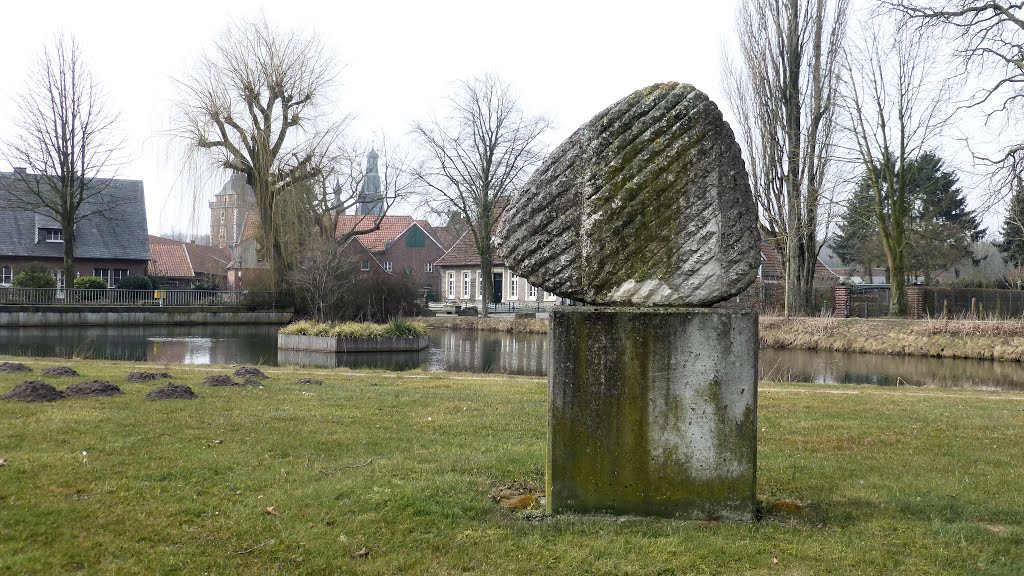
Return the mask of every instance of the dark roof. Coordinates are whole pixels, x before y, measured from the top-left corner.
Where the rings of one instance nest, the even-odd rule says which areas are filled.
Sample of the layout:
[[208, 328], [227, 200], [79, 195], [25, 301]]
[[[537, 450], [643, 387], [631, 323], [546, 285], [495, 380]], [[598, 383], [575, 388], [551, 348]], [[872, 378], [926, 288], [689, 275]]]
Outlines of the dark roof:
[[[761, 275], [762, 279], [779, 279], [784, 278], [785, 274], [782, 265], [781, 257], [770, 242], [766, 240], [762, 240], [761, 245]], [[819, 257], [816, 262], [814, 275], [817, 280], [823, 280], [834, 279], [838, 277], [836, 273], [824, 264]]]
[[[102, 215], [91, 215], [79, 222], [75, 229], [75, 258], [149, 260], [150, 254], [143, 181], [114, 179], [103, 193], [104, 202], [110, 201], [112, 208]], [[60, 228], [52, 218], [10, 207], [9, 190], [22, 185], [20, 179], [12, 172], [0, 173], [0, 251], [0, 255], [59, 258], [63, 257], [63, 243], [37, 241], [37, 228]]]

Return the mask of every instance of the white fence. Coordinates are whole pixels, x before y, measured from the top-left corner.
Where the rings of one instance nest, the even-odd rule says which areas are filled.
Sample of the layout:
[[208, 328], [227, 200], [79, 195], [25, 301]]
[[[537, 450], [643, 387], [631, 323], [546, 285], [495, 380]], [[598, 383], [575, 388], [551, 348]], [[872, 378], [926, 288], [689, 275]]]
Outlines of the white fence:
[[140, 290], [118, 289], [73, 289], [39, 288], [0, 288], [0, 305], [54, 305], [149, 306], [235, 306], [244, 305], [248, 302], [258, 302], [265, 305], [274, 301], [272, 293], [264, 293], [200, 290]]

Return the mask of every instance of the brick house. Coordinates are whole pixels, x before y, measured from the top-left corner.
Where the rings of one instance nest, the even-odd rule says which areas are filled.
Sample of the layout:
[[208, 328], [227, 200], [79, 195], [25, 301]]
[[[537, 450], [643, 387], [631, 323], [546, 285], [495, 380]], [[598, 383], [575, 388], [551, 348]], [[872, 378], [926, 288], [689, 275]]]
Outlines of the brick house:
[[[433, 267], [440, 272], [442, 280], [441, 296], [446, 302], [467, 305], [475, 305], [482, 300], [483, 281], [479, 256], [475, 247], [471, 232], [464, 232], [454, 246], [436, 261]], [[550, 306], [562, 303], [563, 299], [532, 285], [525, 279], [508, 270], [499, 251], [495, 256], [492, 268], [494, 291], [490, 302], [526, 307]]]
[[[137, 180], [115, 179], [104, 183], [106, 187], [102, 194], [87, 200], [84, 210], [93, 211], [98, 200], [104, 203], [103, 212], [87, 216], [75, 226], [75, 276], [98, 276], [114, 287], [124, 276], [145, 274], [150, 255], [143, 183]], [[9, 192], [22, 185], [23, 172], [0, 173], [0, 285], [9, 285], [16, 273], [30, 266], [38, 266], [48, 270], [53, 274], [61, 288], [68, 285], [63, 273], [63, 256], [64, 252], [63, 231], [59, 223], [52, 218], [17, 208]]]
[[[444, 248], [435, 236], [433, 228], [424, 220], [417, 220], [410, 216], [396, 215], [379, 216], [368, 214], [364, 215], [339, 215], [335, 234], [340, 238], [351, 232], [372, 229], [379, 219], [379, 230], [351, 237], [360, 243], [385, 271], [408, 280], [424, 295], [434, 294], [437, 299], [441, 289], [441, 277], [433, 263], [444, 254]], [[360, 270], [367, 270], [370, 263], [367, 259], [362, 259]]]
[[[414, 219], [410, 216], [344, 215], [338, 217], [336, 228], [336, 237], [341, 238], [353, 231], [370, 230], [380, 218], [379, 229], [350, 237], [341, 249], [354, 261], [359, 263], [358, 269], [361, 274], [384, 273], [407, 279], [422, 293], [438, 294], [440, 289], [440, 274], [434, 269], [433, 262], [445, 252], [433, 235], [433, 230], [426, 221]], [[245, 280], [268, 268], [259, 255], [259, 221], [256, 213], [249, 213], [243, 225], [238, 246], [234, 251], [227, 270], [227, 283], [230, 289], [245, 289]]]
[[149, 275], [163, 277], [163, 287], [169, 289], [190, 289], [200, 282], [206, 282], [222, 289], [226, 287], [226, 268], [230, 261], [231, 253], [229, 249], [216, 246], [209, 246], [169, 239], [150, 235], [149, 239], [151, 258], [147, 269]]

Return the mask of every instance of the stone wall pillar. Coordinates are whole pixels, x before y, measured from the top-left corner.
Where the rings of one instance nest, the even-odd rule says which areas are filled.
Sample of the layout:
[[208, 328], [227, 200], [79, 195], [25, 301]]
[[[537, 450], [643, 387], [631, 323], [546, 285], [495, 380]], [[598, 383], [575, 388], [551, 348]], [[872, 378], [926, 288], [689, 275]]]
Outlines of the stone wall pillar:
[[838, 318], [846, 318], [850, 317], [850, 299], [851, 292], [849, 287], [845, 286], [836, 286], [835, 291], [834, 316]]
[[924, 301], [924, 288], [919, 286], [911, 286], [906, 288], [907, 306], [907, 313], [909, 318], [914, 319], [919, 319], [924, 318], [925, 314]]
[[657, 515], [689, 518], [754, 519], [755, 507], [756, 426], [758, 328], [756, 312], [745, 310], [678, 308], [557, 307], [551, 313], [553, 363], [550, 376], [549, 443], [547, 466], [547, 503], [549, 512], [602, 512]]

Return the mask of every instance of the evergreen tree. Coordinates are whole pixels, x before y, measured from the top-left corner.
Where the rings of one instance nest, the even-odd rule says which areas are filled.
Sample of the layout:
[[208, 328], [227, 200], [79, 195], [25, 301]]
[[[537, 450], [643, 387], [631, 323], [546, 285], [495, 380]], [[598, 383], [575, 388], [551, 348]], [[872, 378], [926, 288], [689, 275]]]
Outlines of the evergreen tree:
[[1012, 196], [1009, 209], [1001, 229], [1002, 240], [998, 245], [999, 250], [1003, 255], [1004, 261], [1016, 268], [1021, 268], [1024, 264], [1024, 187], [1018, 187]]
[[[944, 270], [971, 254], [971, 243], [979, 241], [986, 234], [977, 214], [967, 208], [966, 196], [958, 185], [958, 176], [952, 171], [946, 170], [941, 159], [933, 152], [927, 152], [905, 164], [910, 215], [905, 224], [905, 251], [909, 273], [923, 276], [928, 283], [935, 272]], [[843, 263], [849, 265], [859, 265], [866, 268], [887, 262], [880, 238], [873, 194], [868, 183], [869, 177], [866, 173], [852, 194], [839, 227], [839, 234], [831, 245]]]

